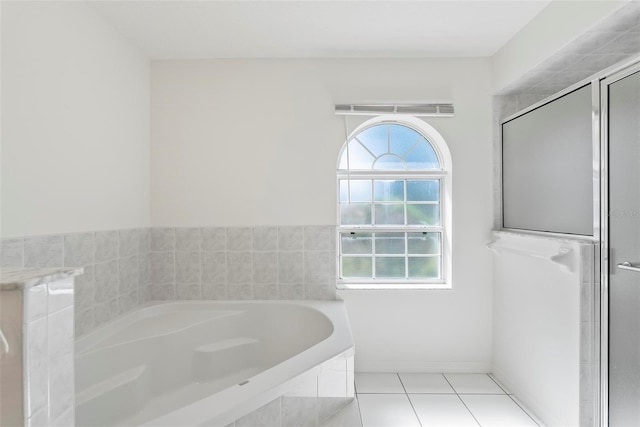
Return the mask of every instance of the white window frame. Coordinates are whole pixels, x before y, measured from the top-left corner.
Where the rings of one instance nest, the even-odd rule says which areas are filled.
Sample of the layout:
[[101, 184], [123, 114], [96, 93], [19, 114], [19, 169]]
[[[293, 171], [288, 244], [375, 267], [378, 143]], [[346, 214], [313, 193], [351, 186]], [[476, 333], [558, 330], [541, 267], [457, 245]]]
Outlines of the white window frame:
[[[346, 290], [369, 289], [381, 290], [398, 289], [452, 289], [452, 164], [450, 151], [442, 135], [426, 122], [413, 116], [396, 115], [381, 115], [366, 121], [352, 131], [343, 145], [338, 158], [336, 185], [337, 194], [336, 199], [337, 222], [336, 233], [336, 269], [338, 273], [337, 288]], [[343, 279], [341, 272], [341, 234], [353, 231], [366, 233], [373, 232], [441, 232], [441, 278], [437, 279]], [[399, 180], [422, 179], [440, 179], [440, 226], [405, 225], [399, 226], [349, 225], [341, 225], [340, 210], [340, 180], [356, 180], [359, 179], [395, 179]], [[382, 124], [396, 124], [408, 127], [423, 135], [432, 146], [440, 162], [440, 169], [394, 171], [382, 170], [354, 170], [344, 171], [339, 169], [340, 161], [349, 141], [356, 135], [368, 128]]]

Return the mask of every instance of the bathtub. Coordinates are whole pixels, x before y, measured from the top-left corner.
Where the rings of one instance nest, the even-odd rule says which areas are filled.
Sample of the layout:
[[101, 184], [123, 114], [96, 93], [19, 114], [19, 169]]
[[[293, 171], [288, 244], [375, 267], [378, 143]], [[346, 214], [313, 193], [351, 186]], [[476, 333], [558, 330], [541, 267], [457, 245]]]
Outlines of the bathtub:
[[267, 417], [269, 425], [318, 425], [353, 399], [353, 341], [343, 302], [337, 301], [315, 301], [293, 302], [271, 301], [231, 302], [203, 301], [148, 303], [76, 340], [76, 426], [187, 426], [206, 425], [219, 426], [252, 424]]

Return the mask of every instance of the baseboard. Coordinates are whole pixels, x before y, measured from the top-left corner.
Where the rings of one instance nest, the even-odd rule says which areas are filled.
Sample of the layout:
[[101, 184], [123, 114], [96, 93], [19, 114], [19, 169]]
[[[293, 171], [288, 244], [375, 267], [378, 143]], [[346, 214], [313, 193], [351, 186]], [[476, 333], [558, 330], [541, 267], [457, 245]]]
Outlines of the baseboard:
[[360, 361], [356, 360], [355, 365], [356, 372], [406, 372], [429, 373], [487, 373], [491, 372], [491, 364], [483, 362], [435, 362], [413, 361], [399, 361], [395, 360], [391, 361]]

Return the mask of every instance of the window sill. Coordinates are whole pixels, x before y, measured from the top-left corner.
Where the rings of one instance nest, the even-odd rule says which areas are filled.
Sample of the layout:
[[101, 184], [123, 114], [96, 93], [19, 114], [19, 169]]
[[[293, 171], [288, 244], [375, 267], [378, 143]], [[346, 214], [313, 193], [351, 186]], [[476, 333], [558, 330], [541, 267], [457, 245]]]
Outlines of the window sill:
[[337, 290], [389, 290], [451, 290], [452, 286], [447, 283], [433, 283], [411, 284], [352, 284], [354, 283], [344, 284], [339, 283], [335, 285]]

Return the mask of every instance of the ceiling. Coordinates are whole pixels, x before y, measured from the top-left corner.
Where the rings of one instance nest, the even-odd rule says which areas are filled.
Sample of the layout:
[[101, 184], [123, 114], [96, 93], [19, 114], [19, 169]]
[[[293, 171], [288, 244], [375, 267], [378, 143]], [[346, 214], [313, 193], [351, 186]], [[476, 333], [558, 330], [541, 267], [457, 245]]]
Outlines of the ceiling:
[[492, 55], [507, 42], [548, 4], [551, 0], [513, 0], [509, 1], [461, 0], [432, 1], [378, 0], [356, 1], [351, 0], [295, 1], [255, 0], [211, 1], [130, 1], [87, 1], [121, 33], [153, 59], [256, 58], [355, 58], [487, 57]]

